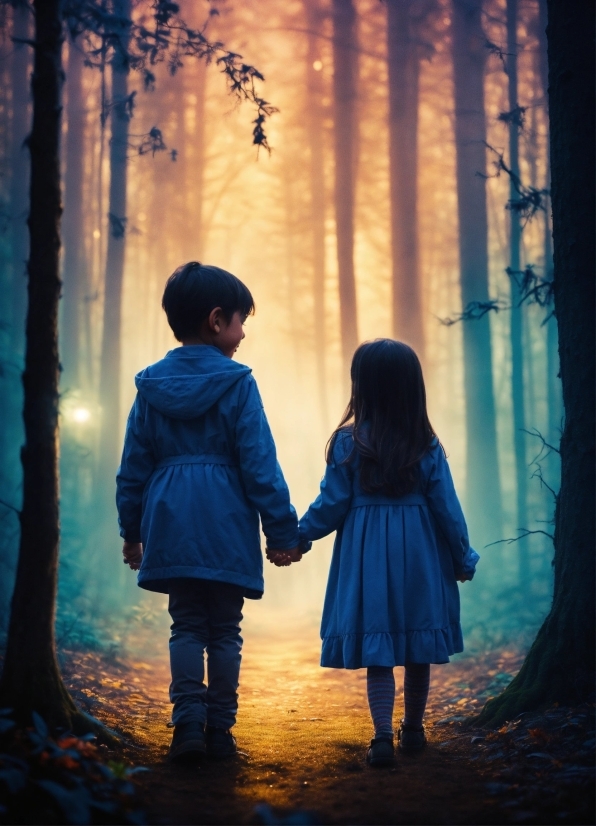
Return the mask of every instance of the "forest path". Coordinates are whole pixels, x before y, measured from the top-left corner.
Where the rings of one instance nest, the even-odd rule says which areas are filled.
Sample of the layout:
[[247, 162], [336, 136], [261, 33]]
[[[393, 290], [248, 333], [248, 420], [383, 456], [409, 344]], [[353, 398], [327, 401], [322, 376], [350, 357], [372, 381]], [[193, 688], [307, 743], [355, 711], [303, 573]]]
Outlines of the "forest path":
[[[434, 667], [426, 724], [430, 745], [414, 758], [398, 755], [393, 769], [370, 769], [363, 759], [372, 731], [366, 700], [366, 672], [323, 669], [318, 666], [319, 648], [314, 635], [303, 636], [281, 631], [274, 635], [246, 635], [241, 676], [240, 709], [235, 733], [242, 755], [230, 762], [208, 762], [193, 768], [168, 765], [166, 758], [172, 731], [166, 727], [170, 714], [168, 695], [169, 674], [165, 639], [154, 646], [160, 654], [136, 660], [107, 663], [93, 654], [74, 656], [65, 672], [76, 698], [107, 723], [126, 732], [130, 739], [123, 755], [134, 764], [148, 767], [150, 772], [138, 776], [140, 803], [150, 823], [199, 824], [284, 822], [283, 817], [296, 810], [313, 812], [313, 818], [287, 822], [372, 824], [513, 823], [591, 822], [570, 811], [566, 793], [555, 800], [540, 787], [552, 787], [552, 778], [524, 764], [511, 765], [511, 749], [502, 749], [507, 733], [481, 740], [484, 733], [460, 728], [462, 716], [480, 708], [486, 697], [505, 684], [520, 666], [521, 658], [517, 652], [500, 652]], [[567, 809], [552, 821], [539, 811], [544, 805], [553, 817], [555, 809]], [[397, 696], [395, 720], [403, 713], [401, 687]], [[272, 807], [259, 816], [258, 805]], [[529, 748], [544, 752], [544, 743]], [[398, 686], [403, 671], [396, 668]]]

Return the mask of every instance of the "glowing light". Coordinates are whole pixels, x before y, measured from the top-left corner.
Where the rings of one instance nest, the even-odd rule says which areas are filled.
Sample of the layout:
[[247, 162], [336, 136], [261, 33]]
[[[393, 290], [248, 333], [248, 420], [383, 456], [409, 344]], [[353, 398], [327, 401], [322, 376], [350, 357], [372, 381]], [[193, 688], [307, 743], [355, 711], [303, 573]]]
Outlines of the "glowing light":
[[322, 70], [323, 66], [322, 61], [316, 59], [313, 63], [313, 69], [318, 72]]
[[89, 410], [83, 407], [75, 408], [72, 414], [73, 420], [78, 423], [84, 423], [89, 421], [91, 415]]
[[94, 231], [93, 229], [93, 237], [94, 239], [98, 239], [101, 237], [101, 233], [99, 229], [95, 229]]

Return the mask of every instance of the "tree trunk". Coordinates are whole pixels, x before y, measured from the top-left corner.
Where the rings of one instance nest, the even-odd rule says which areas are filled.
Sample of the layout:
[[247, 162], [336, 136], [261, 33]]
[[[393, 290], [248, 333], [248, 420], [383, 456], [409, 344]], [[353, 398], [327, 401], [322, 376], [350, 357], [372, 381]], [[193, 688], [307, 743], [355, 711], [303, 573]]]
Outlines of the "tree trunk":
[[561, 445], [561, 485], [555, 516], [554, 594], [552, 607], [520, 671], [504, 693], [486, 705], [478, 721], [495, 726], [523, 712], [557, 702], [564, 705], [590, 701], [594, 690], [594, 591], [595, 403], [594, 399], [595, 345], [593, 312], [595, 296], [593, 273], [595, 198], [592, 182], [594, 178], [594, 11], [590, 3], [563, 4], [555, 0], [548, 0], [548, 40], [550, 137], [554, 247], [554, 291], [559, 333], [559, 346], [565, 422]]
[[[548, 427], [548, 440], [551, 445], [558, 446], [562, 427], [561, 386], [559, 376], [558, 334], [556, 319], [554, 315], [546, 322], [547, 350], [547, 383]], [[548, 98], [548, 62], [546, 36], [547, 16], [546, 0], [539, 0], [539, 67], [542, 88], [546, 106]], [[547, 196], [545, 205], [544, 252], [544, 279], [551, 280], [553, 276], [553, 265], [552, 234], [550, 222], [550, 200]], [[550, 152], [548, 148], [546, 189], [550, 190], [551, 185], [550, 172]]]
[[[128, 87], [128, 61], [126, 55], [118, 50], [112, 60], [112, 99], [110, 155], [109, 226], [104, 287], [104, 308], [100, 379], [100, 403], [102, 411], [101, 425], [99, 483], [107, 493], [109, 484], [115, 477], [120, 451], [120, 380], [121, 348], [121, 318], [127, 214], [127, 162], [130, 109]], [[131, 0], [114, 0], [114, 11], [123, 21], [130, 21], [131, 9]], [[127, 50], [130, 25], [124, 24], [120, 38], [123, 50]]]
[[353, 0], [333, 0], [333, 48], [334, 70], [333, 86], [334, 100], [335, 182], [335, 201], [340, 313], [341, 348], [343, 363], [343, 379], [347, 384], [352, 356], [358, 344], [356, 295], [354, 265], [354, 212], [355, 190], [355, 131], [357, 127], [355, 114], [357, 65], [357, 52], [355, 32], [356, 14]]
[[[512, 365], [511, 382], [514, 432], [513, 436], [516, 477], [516, 507], [517, 529], [528, 529], [527, 498], [527, 478], [528, 474], [525, 439], [524, 362], [523, 333], [523, 311], [519, 281], [521, 266], [521, 226], [519, 213], [514, 209], [510, 209], [510, 266], [512, 273], [510, 278], [511, 300], [510, 336]], [[515, 113], [518, 107], [517, 53], [517, 0], [507, 0], [507, 71], [510, 120], [509, 125], [509, 151], [511, 173], [519, 180], [520, 176], [519, 155], [519, 127]], [[518, 547], [519, 573], [519, 587], [526, 592], [530, 586], [529, 553], [528, 540], [521, 540]], [[510, 201], [514, 202], [520, 197], [510, 176]]]
[[17, 41], [30, 39], [30, 10], [25, 2], [15, 4], [13, 12], [13, 36], [14, 41], [11, 72], [12, 98], [12, 121], [10, 177], [10, 200], [12, 276], [12, 348], [20, 363], [23, 356], [25, 343], [25, 322], [27, 298], [26, 265], [29, 248], [29, 241], [26, 224], [29, 205], [28, 198], [28, 189], [30, 169], [25, 143], [30, 127], [30, 66], [29, 45]]
[[29, 226], [30, 246], [25, 366], [23, 375], [25, 440], [21, 455], [23, 468], [23, 504], [20, 516], [21, 534], [17, 575], [12, 601], [6, 656], [0, 689], [0, 703], [13, 709], [20, 720], [28, 722], [34, 709], [52, 726], [71, 726], [76, 719], [77, 711], [61, 680], [55, 653], [54, 628], [59, 536], [58, 481], [58, 386], [59, 372], [57, 322], [60, 287], [59, 266], [61, 201], [59, 152], [62, 70], [61, 63], [62, 25], [59, 0], [35, 0], [35, 53], [32, 83], [33, 97], [33, 126], [29, 142], [31, 169]]
[[410, 344], [423, 360], [424, 354], [424, 343], [419, 266], [417, 205], [417, 146], [419, 79], [419, 62], [418, 45], [412, 34], [411, 8], [413, 0], [387, 0], [388, 26], [389, 138], [393, 307], [393, 336]]
[[[481, 23], [482, 0], [453, 0], [453, 54], [455, 89], [455, 127], [461, 285], [462, 304], [488, 300], [488, 230], [485, 181], [486, 161], [485, 147], [486, 131], [483, 88], [486, 40]], [[494, 541], [502, 537], [501, 496], [498, 467], [495, 406], [492, 369], [492, 351], [489, 318], [487, 314], [481, 319], [463, 323], [464, 369], [464, 384], [466, 404], [466, 513], [470, 526], [473, 541]]]
[[67, 122], [65, 184], [65, 203], [63, 221], [64, 252], [63, 275], [64, 280], [60, 354], [63, 371], [62, 383], [69, 389], [80, 387], [80, 368], [81, 313], [86, 281], [86, 265], [84, 241], [84, 151], [85, 113], [82, 80], [83, 76], [84, 56], [76, 42], [70, 42], [66, 76], [67, 84]]
[[325, 359], [326, 349], [325, 276], [325, 192], [324, 147], [322, 61], [318, 34], [321, 27], [321, 9], [310, 0], [304, 0], [308, 31], [307, 48], [307, 93], [306, 108], [308, 139], [310, 155], [310, 171], [311, 221], [313, 268], [314, 337], [316, 371], [321, 423], [324, 430], [328, 430], [328, 405], [326, 363]]

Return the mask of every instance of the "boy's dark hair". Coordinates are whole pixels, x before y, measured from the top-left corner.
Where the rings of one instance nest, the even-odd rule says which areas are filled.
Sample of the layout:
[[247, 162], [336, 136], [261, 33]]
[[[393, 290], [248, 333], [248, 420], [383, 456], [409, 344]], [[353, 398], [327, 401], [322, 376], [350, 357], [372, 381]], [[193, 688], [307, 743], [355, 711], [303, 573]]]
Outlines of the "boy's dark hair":
[[332, 435], [327, 448], [327, 461], [331, 463], [334, 443], [339, 431], [349, 428], [353, 434], [354, 448], [360, 456], [359, 480], [363, 491], [399, 497], [414, 490], [419, 482], [418, 464], [437, 437], [429, 420], [426, 407], [426, 394], [421, 366], [415, 351], [405, 343], [389, 339], [379, 339], [360, 345], [354, 355], [351, 367], [352, 392], [350, 402], [338, 427]]
[[167, 280], [162, 299], [162, 306], [175, 336], [178, 341], [196, 336], [202, 323], [215, 307], [220, 307], [228, 323], [236, 311], [244, 317], [254, 313], [255, 305], [250, 291], [237, 277], [226, 271], [215, 266], [202, 264], [193, 261], [179, 267]]

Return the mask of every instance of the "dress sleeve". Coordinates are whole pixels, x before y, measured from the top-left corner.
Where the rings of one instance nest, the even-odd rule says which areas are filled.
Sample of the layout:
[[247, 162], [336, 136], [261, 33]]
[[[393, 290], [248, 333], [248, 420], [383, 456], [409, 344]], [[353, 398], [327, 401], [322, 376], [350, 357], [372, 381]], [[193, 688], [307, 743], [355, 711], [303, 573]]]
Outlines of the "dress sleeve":
[[343, 522], [349, 509], [352, 496], [352, 488], [353, 468], [351, 463], [347, 461], [352, 444], [352, 440], [350, 436], [340, 432], [335, 438], [332, 452], [331, 461], [327, 466], [320, 488], [320, 493], [300, 521], [299, 526], [301, 542], [309, 542], [323, 537], [338, 529]]
[[146, 431], [145, 420], [147, 404], [138, 393], [128, 418], [121, 463], [117, 473], [116, 481], [117, 487], [116, 498], [121, 536], [128, 542], [141, 542], [141, 530], [142, 502], [145, 486], [153, 472], [156, 460]]
[[298, 545], [299, 538], [296, 512], [290, 501], [290, 494], [277, 458], [275, 445], [255, 381], [250, 376], [246, 378], [248, 390], [247, 396], [235, 425], [236, 452], [244, 488], [247, 498], [260, 514], [263, 530], [269, 547], [279, 550], [291, 549]]
[[432, 462], [430, 472], [426, 481], [426, 487], [425, 491], [431, 511], [441, 532], [447, 541], [452, 557], [456, 578], [471, 580], [475, 572], [476, 564], [480, 557], [470, 546], [467, 527], [461, 506], [457, 496], [448, 463], [441, 446], [437, 444], [432, 450]]

